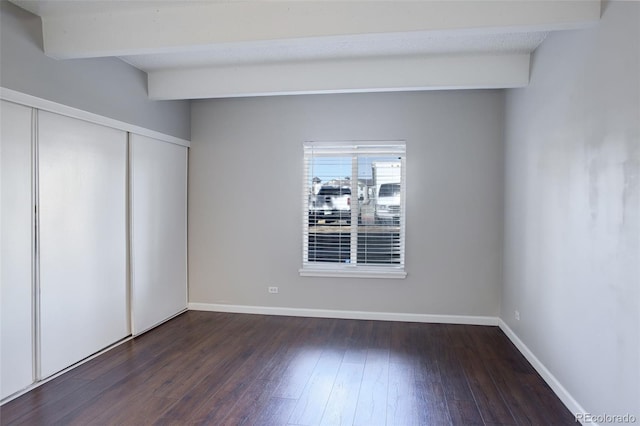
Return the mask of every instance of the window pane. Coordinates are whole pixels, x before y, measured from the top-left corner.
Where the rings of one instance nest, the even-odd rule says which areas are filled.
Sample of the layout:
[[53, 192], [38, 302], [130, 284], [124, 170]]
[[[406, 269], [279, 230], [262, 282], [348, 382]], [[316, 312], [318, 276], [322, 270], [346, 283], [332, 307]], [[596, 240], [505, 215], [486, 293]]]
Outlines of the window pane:
[[360, 207], [358, 237], [358, 264], [399, 264], [401, 260], [400, 230], [401, 188], [401, 160], [396, 157], [383, 157], [361, 156], [358, 160], [358, 167], [359, 183], [365, 184], [364, 197], [358, 201]]
[[404, 164], [404, 143], [387, 144], [376, 143], [347, 145], [341, 144], [310, 143], [305, 145], [305, 184], [304, 265], [327, 265], [335, 264], [337, 268], [356, 268], [360, 265], [389, 266], [404, 266], [403, 204], [404, 188], [402, 168]]
[[352, 157], [338, 156], [336, 157], [316, 157], [312, 159], [309, 172], [309, 208], [308, 261], [315, 262], [349, 263], [351, 255], [351, 191]]

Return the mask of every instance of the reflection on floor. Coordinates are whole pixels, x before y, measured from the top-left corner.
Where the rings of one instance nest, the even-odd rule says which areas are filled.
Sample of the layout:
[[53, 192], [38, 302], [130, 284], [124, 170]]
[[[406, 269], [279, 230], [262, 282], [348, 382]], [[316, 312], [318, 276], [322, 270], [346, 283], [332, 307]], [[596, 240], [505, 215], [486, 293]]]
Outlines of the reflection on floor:
[[534, 370], [497, 327], [287, 317], [190, 311], [149, 332], [106, 353], [49, 382], [2, 407], [2, 424], [71, 424], [86, 425], [101, 424], [134, 425], [155, 424], [262, 425], [372, 425], [575, 424], [573, 417]]

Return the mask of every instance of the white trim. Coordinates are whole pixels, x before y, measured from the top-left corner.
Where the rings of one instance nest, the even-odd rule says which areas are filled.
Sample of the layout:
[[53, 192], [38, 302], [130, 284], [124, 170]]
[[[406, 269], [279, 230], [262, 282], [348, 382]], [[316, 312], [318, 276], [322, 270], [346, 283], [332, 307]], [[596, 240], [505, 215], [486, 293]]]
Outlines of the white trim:
[[[498, 318], [498, 325], [505, 334], [535, 369], [558, 397], [564, 404], [574, 415], [588, 413], [590, 413], [583, 408], [560, 382], [546, 367], [517, 335], [501, 318]], [[597, 423], [589, 422], [591, 423], [582, 423], [597, 425]]]
[[127, 200], [126, 210], [127, 216], [127, 271], [127, 309], [129, 333], [133, 335], [135, 330], [134, 317], [135, 319], [133, 298], [135, 281], [134, 243], [133, 238], [134, 227], [133, 220], [133, 209], [134, 189], [133, 172], [132, 149], [132, 137], [130, 133], [127, 136], [127, 156], [126, 160], [127, 186], [126, 184]]
[[407, 274], [404, 270], [400, 270], [396, 271], [392, 270], [367, 270], [363, 270], [355, 267], [354, 270], [350, 270], [337, 268], [333, 269], [323, 268], [305, 267], [300, 269], [299, 270], [299, 275], [305, 277], [329, 277], [338, 278], [342, 277], [351, 278], [370, 278], [393, 279], [402, 279], [406, 278]]
[[498, 326], [498, 318], [489, 316], [444, 315], [405, 313], [358, 311], [331, 310], [321, 309], [297, 308], [239, 305], [199, 303], [188, 303], [188, 310], [237, 313], [271, 315], [325, 318], [391, 321], [433, 323]]
[[38, 126], [39, 114], [36, 109], [31, 108], [31, 144], [32, 150], [31, 154], [32, 180], [32, 203], [31, 207], [32, 221], [31, 234], [32, 232], [32, 328], [32, 381], [34, 382], [41, 378], [41, 326], [40, 303], [40, 214], [39, 191], [39, 141]]
[[365, 140], [327, 141], [323, 140], [317, 141], [307, 141], [303, 142], [303, 149], [305, 152], [309, 151], [314, 157], [327, 156], [337, 156], [341, 155], [346, 156], [357, 155], [360, 151], [368, 155], [373, 154], [381, 156], [387, 155], [394, 156], [406, 154], [406, 140]]
[[0, 99], [16, 103], [41, 110], [59, 114], [74, 118], [109, 127], [144, 136], [150, 137], [158, 140], [183, 146], [190, 147], [190, 141], [169, 135], [128, 123], [89, 112], [37, 97], [6, 88], [0, 86]]

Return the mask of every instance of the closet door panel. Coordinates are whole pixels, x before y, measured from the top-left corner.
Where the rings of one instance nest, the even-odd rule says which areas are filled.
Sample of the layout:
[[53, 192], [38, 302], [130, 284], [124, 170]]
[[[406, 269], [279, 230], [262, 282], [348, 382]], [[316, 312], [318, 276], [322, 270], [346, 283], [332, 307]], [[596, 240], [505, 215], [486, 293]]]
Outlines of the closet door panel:
[[129, 332], [127, 297], [127, 231], [126, 190], [127, 136], [126, 132], [46, 112], [40, 112], [38, 118], [39, 160], [40, 281], [41, 379], [48, 376], [127, 336]]
[[1, 250], [0, 269], [1, 273], [0, 316], [1, 329], [0, 354], [0, 400], [30, 385], [33, 381], [32, 262], [32, 205], [32, 109], [24, 106], [1, 100], [0, 109], [0, 121], [1, 221]]
[[131, 189], [132, 285], [132, 315], [133, 334], [137, 334], [150, 328], [186, 308], [187, 302], [187, 265], [186, 261], [187, 223], [186, 211], [187, 193], [187, 148], [141, 136], [132, 134], [130, 139]]

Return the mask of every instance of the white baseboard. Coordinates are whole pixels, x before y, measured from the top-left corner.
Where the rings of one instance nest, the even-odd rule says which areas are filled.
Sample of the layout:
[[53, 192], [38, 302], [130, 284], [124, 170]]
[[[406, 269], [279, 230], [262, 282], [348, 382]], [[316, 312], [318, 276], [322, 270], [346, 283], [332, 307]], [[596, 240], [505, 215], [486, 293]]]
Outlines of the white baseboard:
[[199, 303], [188, 303], [188, 309], [192, 310], [235, 313], [257, 314], [325, 318], [392, 321], [432, 323], [464, 324], [469, 325], [481, 325], [498, 326], [498, 317], [480, 316], [448, 315], [438, 315], [384, 312], [352, 311], [296, 308], [254, 306]]
[[[569, 410], [575, 415], [588, 413], [572, 396], [567, 390], [526, 345], [504, 321], [499, 318], [498, 323], [500, 328], [540, 375]], [[582, 424], [598, 425], [597, 423], [589, 422], [583, 422]]]

